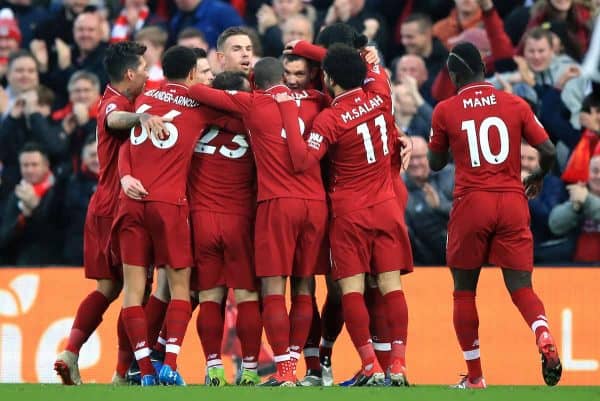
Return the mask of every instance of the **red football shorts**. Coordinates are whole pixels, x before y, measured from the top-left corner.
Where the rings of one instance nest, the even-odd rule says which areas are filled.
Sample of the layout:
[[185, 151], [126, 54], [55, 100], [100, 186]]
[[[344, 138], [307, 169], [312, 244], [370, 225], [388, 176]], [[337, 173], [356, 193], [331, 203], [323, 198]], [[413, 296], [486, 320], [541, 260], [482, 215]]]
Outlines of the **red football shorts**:
[[255, 253], [256, 273], [258, 277], [288, 276], [301, 277], [309, 277], [314, 275], [321, 250], [321, 245], [326, 232], [328, 209], [325, 201], [309, 200], [290, 198], [278, 198], [258, 203], [255, 227]]
[[113, 221], [113, 217], [99, 216], [89, 212], [87, 212], [84, 229], [84, 263], [85, 277], [91, 279], [101, 279], [122, 280], [122, 272], [120, 265], [112, 264], [108, 254], [108, 247], [111, 236], [111, 229]]
[[474, 191], [454, 200], [448, 227], [447, 262], [450, 267], [462, 269], [476, 269], [487, 263], [510, 269], [526, 271], [533, 271], [533, 239], [530, 227], [530, 218], [528, 204], [524, 194], [513, 192], [496, 192]]
[[330, 226], [329, 235], [331, 243], [332, 263], [332, 279], [337, 280], [363, 273], [376, 274], [398, 270], [403, 274], [413, 271], [411, 246], [407, 230], [398, 200], [394, 198], [375, 205], [333, 218]]
[[192, 223], [194, 264], [196, 268], [193, 272], [191, 284], [192, 289], [198, 291], [206, 290], [221, 286], [237, 289], [257, 290], [254, 266], [253, 237], [254, 219], [246, 216], [205, 211], [194, 211], [191, 215]]
[[315, 271], [314, 275], [326, 275], [330, 273], [331, 269], [331, 250], [329, 238], [327, 234], [328, 229], [326, 227], [326, 233], [324, 236], [323, 241], [321, 245], [318, 257]]
[[177, 205], [155, 201], [145, 202], [136, 201], [131, 199], [122, 199], [119, 204], [119, 209], [113, 229], [118, 236], [120, 254], [123, 264], [147, 267], [151, 265], [160, 266], [168, 266], [175, 269], [191, 267], [193, 262], [191, 250], [191, 238], [187, 205]]

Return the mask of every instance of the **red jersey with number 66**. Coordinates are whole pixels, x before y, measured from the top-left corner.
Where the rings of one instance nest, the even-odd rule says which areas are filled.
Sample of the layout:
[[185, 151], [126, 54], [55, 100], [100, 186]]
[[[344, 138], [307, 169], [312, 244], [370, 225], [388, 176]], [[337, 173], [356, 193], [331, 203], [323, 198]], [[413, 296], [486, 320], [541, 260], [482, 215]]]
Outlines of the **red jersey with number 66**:
[[468, 85], [460, 89], [458, 94], [438, 104], [433, 113], [429, 147], [433, 152], [444, 153], [450, 149], [456, 166], [454, 198], [458, 197], [471, 191], [512, 192], [525, 193], [521, 179], [520, 146], [523, 137], [531, 146], [539, 145], [548, 139], [548, 135], [526, 102], [517, 96], [496, 89], [491, 85], [483, 82]]

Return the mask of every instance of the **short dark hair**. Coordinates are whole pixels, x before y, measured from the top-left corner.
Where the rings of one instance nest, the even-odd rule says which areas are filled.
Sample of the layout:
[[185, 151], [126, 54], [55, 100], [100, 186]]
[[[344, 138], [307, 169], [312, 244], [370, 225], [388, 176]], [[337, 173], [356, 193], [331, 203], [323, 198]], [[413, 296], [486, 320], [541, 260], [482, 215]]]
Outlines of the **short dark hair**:
[[209, 57], [208, 56], [205, 50], [201, 48], [192, 48], [192, 50], [196, 56], [197, 59], [205, 58]]
[[194, 27], [187, 27], [180, 31], [180, 32], [177, 36], [177, 40], [183, 39], [194, 38], [198, 38], [205, 42], [206, 42], [206, 38], [202, 31]]
[[196, 67], [197, 59], [196, 53], [190, 48], [182, 46], [173, 46], [165, 52], [162, 58], [162, 65], [164, 76], [170, 80], [181, 80], [187, 78], [191, 70]]
[[245, 86], [248, 81], [248, 77], [244, 72], [238, 71], [225, 71], [216, 75], [212, 83], [213, 88], [224, 90], [233, 90], [242, 91], [247, 90]]
[[26, 142], [22, 148], [19, 152], [19, 157], [24, 153], [28, 153], [39, 152], [46, 160], [47, 162], [49, 159], [48, 154], [44, 147], [40, 144], [36, 142]]
[[251, 36], [246, 27], [242, 26], [234, 26], [226, 29], [220, 34], [217, 40], [217, 49], [222, 52], [225, 41], [230, 37], [239, 35], [243, 35], [248, 36], [251, 40]]
[[356, 49], [343, 44], [334, 44], [328, 50], [323, 62], [323, 69], [332, 80], [343, 89], [346, 90], [362, 86], [366, 76], [366, 66], [364, 61]]
[[89, 145], [97, 142], [97, 140], [96, 135], [92, 134], [86, 137], [84, 142], [83, 147], [85, 147]]
[[484, 64], [479, 51], [474, 45], [469, 42], [462, 42], [453, 47], [448, 56], [447, 63], [448, 70], [456, 74], [458, 80], [463, 81], [472, 80], [479, 76], [484, 74], [485, 69]]
[[41, 84], [37, 87], [38, 103], [41, 106], [47, 106], [52, 107], [54, 103], [55, 99], [55, 95], [53, 91], [47, 87]]
[[140, 63], [140, 57], [146, 52], [146, 46], [143, 45], [136, 42], [124, 41], [110, 45], [106, 51], [104, 59], [104, 67], [111, 82], [116, 83], [123, 81], [126, 72], [130, 69], [134, 70], [138, 68]]
[[254, 79], [256, 86], [260, 89], [267, 89], [270, 87], [280, 83], [283, 77], [284, 69], [281, 61], [272, 57], [265, 57], [258, 61], [254, 67]]
[[328, 48], [334, 44], [339, 43], [358, 49], [365, 47], [368, 43], [368, 39], [365, 35], [361, 34], [348, 24], [342, 23], [335, 23], [324, 28], [318, 35], [315, 42], [318, 45]]
[[39, 64], [37, 60], [29, 50], [23, 49], [18, 49], [11, 53], [10, 54], [8, 58], [7, 64], [7, 68], [9, 69], [11, 68], [13, 63], [18, 59], [23, 58], [31, 58], [34, 62], [36, 64], [36, 68], [39, 73]]
[[538, 26], [531, 29], [524, 33], [523, 42], [524, 43], [529, 39], [539, 40], [542, 39], [546, 39], [550, 47], [554, 46], [553, 45], [553, 41], [552, 32], [548, 30]]
[[403, 24], [411, 23], [415, 22], [419, 24], [419, 28], [420, 32], [424, 32], [432, 28], [433, 23], [431, 17], [425, 14], [421, 13], [413, 13], [408, 16], [402, 23]]

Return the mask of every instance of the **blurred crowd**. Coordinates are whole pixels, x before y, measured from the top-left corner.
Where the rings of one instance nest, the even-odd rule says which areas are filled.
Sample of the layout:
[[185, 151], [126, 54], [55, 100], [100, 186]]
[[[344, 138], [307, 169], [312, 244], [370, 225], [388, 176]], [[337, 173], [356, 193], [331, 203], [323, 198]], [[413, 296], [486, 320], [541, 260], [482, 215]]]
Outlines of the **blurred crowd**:
[[[311, 41], [322, 26], [344, 21], [365, 34], [377, 49], [392, 78], [396, 123], [412, 139], [413, 155], [403, 176], [410, 195], [406, 212], [416, 264], [443, 265], [445, 261], [446, 228], [452, 204], [453, 166], [432, 174], [427, 161], [427, 146], [433, 106], [456, 93], [445, 66], [448, 51], [455, 44], [465, 40], [475, 44], [485, 58], [487, 77], [495, 86], [525, 98], [559, 150], [554, 173], [546, 177], [541, 195], [529, 201], [537, 264], [600, 262], [600, 85], [582, 73], [582, 63], [591, 64], [599, 78], [600, 41], [592, 38], [593, 27], [600, 9], [600, 0], [585, 1], [563, 0], [201, 0], [0, 0], [0, 265], [82, 265], [83, 228], [88, 201], [95, 190], [99, 168], [95, 139], [97, 105], [108, 79], [101, 62], [108, 44], [124, 40], [137, 40], [148, 47], [149, 87], [162, 81], [161, 54], [173, 43], [206, 49], [213, 73], [220, 72], [216, 54], [217, 36], [229, 26], [246, 25], [253, 34], [254, 57], [280, 56], [286, 43], [299, 39]], [[535, 149], [525, 144], [521, 146], [522, 173], [534, 170], [540, 160]]]

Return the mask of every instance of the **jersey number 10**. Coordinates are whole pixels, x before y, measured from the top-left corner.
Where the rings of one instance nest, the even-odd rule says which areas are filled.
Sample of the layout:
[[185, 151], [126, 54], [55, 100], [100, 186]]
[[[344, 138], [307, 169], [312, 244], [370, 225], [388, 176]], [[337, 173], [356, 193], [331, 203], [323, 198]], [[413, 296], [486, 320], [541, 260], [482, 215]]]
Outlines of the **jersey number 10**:
[[[478, 132], [476, 127], [475, 120], [471, 120], [463, 121], [461, 129], [467, 133], [467, 137], [471, 163], [472, 167], [481, 167], [479, 147], [481, 148], [481, 153], [485, 161], [494, 165], [503, 163], [507, 159], [509, 151], [509, 138], [507, 126], [501, 118], [497, 117], [487, 117], [482, 121]], [[489, 137], [489, 129], [495, 126], [499, 134], [500, 146], [499, 153], [493, 154], [490, 148]]]

